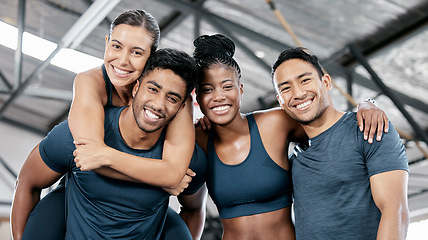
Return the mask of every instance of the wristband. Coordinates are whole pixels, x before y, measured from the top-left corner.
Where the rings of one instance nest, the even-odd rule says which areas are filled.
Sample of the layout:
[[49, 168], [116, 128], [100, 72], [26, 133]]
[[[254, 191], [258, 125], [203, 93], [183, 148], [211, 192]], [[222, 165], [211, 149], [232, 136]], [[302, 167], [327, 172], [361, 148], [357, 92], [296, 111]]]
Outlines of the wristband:
[[375, 100], [376, 99], [371, 98], [367, 98], [362, 101], [367, 102], [374, 104], [377, 108], [377, 104]]

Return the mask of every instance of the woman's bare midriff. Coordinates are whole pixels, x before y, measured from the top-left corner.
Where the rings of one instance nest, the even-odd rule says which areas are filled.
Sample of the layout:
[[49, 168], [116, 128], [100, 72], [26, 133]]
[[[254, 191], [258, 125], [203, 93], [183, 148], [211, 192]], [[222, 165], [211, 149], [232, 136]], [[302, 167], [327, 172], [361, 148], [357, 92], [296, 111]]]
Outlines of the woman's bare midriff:
[[291, 220], [290, 206], [276, 211], [259, 214], [228, 219], [222, 219], [223, 229], [223, 240], [272, 240], [285, 239], [283, 240], [295, 239], [294, 226]]

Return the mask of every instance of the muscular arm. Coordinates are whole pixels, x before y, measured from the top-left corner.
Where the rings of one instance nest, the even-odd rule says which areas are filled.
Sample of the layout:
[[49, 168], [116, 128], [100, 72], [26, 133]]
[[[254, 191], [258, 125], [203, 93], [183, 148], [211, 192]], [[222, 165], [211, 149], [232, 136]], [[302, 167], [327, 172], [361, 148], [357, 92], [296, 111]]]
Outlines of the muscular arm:
[[373, 175], [370, 179], [371, 189], [374, 201], [382, 214], [378, 230], [377, 239], [405, 239], [406, 237], [409, 221], [407, 197], [407, 192], [408, 172], [401, 170], [396, 170]]
[[13, 239], [17, 240], [21, 239], [26, 224], [29, 216], [32, 210], [39, 201], [41, 190], [55, 183], [62, 175], [50, 169], [42, 160], [39, 153], [39, 146], [37, 145], [29, 155], [22, 168], [17, 179], [15, 189], [11, 212], [11, 228]]
[[207, 190], [204, 184], [195, 194], [189, 195], [179, 195], [178, 198], [179, 201], [182, 206], [181, 208], [180, 215], [188, 227], [192, 235], [193, 239], [200, 239], [203, 231], [205, 221], [206, 209], [206, 204]]

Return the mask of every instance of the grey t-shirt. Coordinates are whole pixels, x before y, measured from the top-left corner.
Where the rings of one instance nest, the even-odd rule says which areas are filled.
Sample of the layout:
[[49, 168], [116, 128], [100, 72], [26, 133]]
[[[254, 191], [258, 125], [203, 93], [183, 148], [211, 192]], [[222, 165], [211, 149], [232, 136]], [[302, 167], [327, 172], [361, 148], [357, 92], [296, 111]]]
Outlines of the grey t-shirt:
[[308, 145], [297, 145], [290, 157], [290, 162], [292, 170], [296, 235], [297, 239], [375, 239], [381, 214], [374, 202], [371, 193], [369, 178], [373, 175], [392, 170], [403, 170], [408, 171], [408, 162], [404, 147], [394, 127], [390, 124], [389, 132], [383, 134], [382, 141], [370, 144], [363, 139], [363, 133], [358, 130], [356, 113], [346, 112], [342, 118], [326, 131], [308, 141]]

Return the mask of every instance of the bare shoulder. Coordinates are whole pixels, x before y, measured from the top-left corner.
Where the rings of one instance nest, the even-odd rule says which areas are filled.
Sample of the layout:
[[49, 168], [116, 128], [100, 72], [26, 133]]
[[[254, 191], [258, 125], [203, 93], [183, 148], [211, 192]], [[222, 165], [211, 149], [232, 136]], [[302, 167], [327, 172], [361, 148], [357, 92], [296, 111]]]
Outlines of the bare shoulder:
[[96, 93], [100, 96], [106, 95], [105, 94], [105, 84], [101, 67], [97, 67], [80, 73], [75, 77], [74, 84], [74, 88], [75, 94], [84, 93], [82, 92]]
[[281, 130], [279, 129], [290, 131], [294, 129], [295, 125], [296, 122], [289, 117], [281, 108], [272, 108], [267, 110], [257, 111], [253, 113], [253, 114], [259, 128], [265, 128], [276, 129], [276, 131]]
[[199, 125], [195, 127], [195, 131], [196, 143], [203, 149], [206, 154], [207, 152], [207, 145], [208, 141], [209, 131], [203, 130], [201, 126]]
[[75, 85], [90, 86], [105, 86], [103, 75], [103, 73], [101, 67], [96, 67], [98, 68], [93, 68], [89, 70], [79, 73], [75, 78], [75, 82], [74, 80]]

